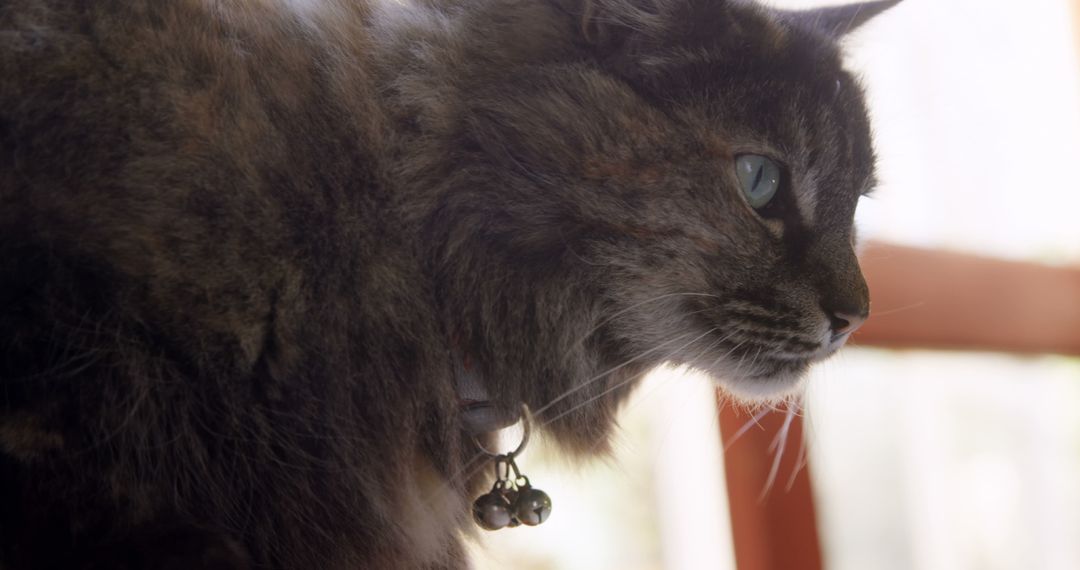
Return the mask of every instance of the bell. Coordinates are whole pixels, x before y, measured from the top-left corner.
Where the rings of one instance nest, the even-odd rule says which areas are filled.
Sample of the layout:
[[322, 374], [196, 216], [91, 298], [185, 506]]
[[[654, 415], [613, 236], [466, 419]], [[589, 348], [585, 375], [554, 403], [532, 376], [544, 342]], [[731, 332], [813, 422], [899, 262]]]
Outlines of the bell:
[[494, 491], [481, 496], [474, 501], [473, 510], [474, 519], [478, 525], [486, 530], [493, 531], [503, 528], [512, 523], [511, 505], [501, 493]]
[[552, 504], [550, 497], [543, 491], [529, 487], [520, 489], [514, 505], [514, 518], [518, 520], [523, 524], [530, 526], [535, 526], [540, 524], [548, 518], [551, 512]]

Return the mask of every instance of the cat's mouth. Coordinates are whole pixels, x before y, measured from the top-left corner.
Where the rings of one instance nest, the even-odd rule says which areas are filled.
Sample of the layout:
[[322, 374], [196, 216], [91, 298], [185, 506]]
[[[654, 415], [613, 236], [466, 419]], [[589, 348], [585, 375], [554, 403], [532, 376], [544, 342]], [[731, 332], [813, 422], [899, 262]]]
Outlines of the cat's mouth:
[[786, 397], [800, 390], [807, 372], [814, 361], [809, 359], [799, 361], [762, 358], [751, 366], [746, 366], [743, 370], [735, 369], [707, 370], [721, 386], [737, 397], [751, 401], [772, 400]]
[[800, 390], [811, 366], [833, 355], [844, 343], [842, 339], [838, 341], [825, 341], [793, 352], [788, 345], [783, 347], [738, 342], [716, 349], [720, 353], [697, 358], [686, 364], [707, 373], [732, 394], [742, 399], [756, 401], [784, 398]]

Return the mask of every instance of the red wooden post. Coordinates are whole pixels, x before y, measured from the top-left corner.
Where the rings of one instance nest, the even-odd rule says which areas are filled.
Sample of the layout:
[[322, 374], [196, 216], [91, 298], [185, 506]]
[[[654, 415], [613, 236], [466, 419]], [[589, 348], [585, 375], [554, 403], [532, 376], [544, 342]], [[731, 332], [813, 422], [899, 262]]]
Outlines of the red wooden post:
[[[1080, 354], [1080, 268], [1049, 266], [873, 243], [860, 257], [873, 300], [871, 319], [853, 338], [855, 344], [883, 347], [988, 350], [1017, 353]], [[771, 442], [784, 423], [784, 413], [769, 413], [737, 440], [724, 456], [737, 566], [741, 570], [819, 570], [822, 564], [809, 471], [802, 469], [787, 489], [788, 479], [795, 468], [802, 434], [802, 420], [795, 418], [788, 437], [788, 447], [773, 488], [759, 500], [772, 464]], [[720, 427], [727, 443], [752, 417], [720, 402]]]
[[[809, 472], [805, 467], [792, 477], [797, 467], [803, 434], [801, 417], [794, 418], [789, 431], [785, 450], [773, 486], [762, 495], [773, 461], [773, 454], [769, 449], [785, 420], [785, 413], [771, 411], [731, 444], [724, 457], [733, 539], [738, 570], [820, 570], [822, 565]], [[728, 442], [752, 419], [752, 415], [723, 403], [726, 397], [721, 394], [718, 398], [720, 410], [720, 425], [723, 441]]]
[[1080, 354], [1080, 268], [1051, 266], [995, 259], [935, 250], [926, 250], [882, 244], [871, 244], [859, 258], [871, 292], [872, 305], [870, 320], [852, 337], [853, 344], [885, 347], [984, 350], [1018, 353]]

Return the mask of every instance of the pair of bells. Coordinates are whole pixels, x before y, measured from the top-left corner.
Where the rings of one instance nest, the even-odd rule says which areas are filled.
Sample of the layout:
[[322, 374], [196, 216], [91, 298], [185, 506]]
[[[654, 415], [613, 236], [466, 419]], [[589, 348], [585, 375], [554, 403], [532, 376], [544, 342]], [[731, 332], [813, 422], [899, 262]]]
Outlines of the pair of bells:
[[541, 490], [532, 488], [527, 477], [522, 475], [514, 459], [523, 451], [529, 440], [531, 416], [527, 407], [523, 403], [521, 414], [524, 432], [522, 440], [515, 451], [503, 454], [489, 452], [474, 436], [474, 441], [480, 450], [494, 459], [495, 482], [490, 492], [479, 497], [474, 501], [473, 508], [474, 521], [482, 528], [491, 531], [522, 525], [535, 526], [544, 522], [551, 514], [552, 502], [549, 496]]
[[502, 479], [497, 481], [490, 492], [477, 498], [473, 505], [474, 520], [483, 529], [493, 531], [508, 527], [512, 528], [520, 525], [535, 526], [541, 524], [549, 517], [552, 507], [551, 499], [545, 492], [531, 487], [526, 477], [516, 480]]

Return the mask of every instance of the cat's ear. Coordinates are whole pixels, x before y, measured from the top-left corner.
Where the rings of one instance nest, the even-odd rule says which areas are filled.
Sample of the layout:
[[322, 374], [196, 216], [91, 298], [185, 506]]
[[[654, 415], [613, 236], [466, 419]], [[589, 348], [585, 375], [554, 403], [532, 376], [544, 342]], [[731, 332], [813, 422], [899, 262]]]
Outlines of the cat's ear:
[[902, 0], [878, 0], [874, 1], [836, 6], [832, 6], [800, 11], [781, 11], [780, 14], [785, 18], [834, 38], [839, 38], [855, 30], [879, 14], [898, 4]]

